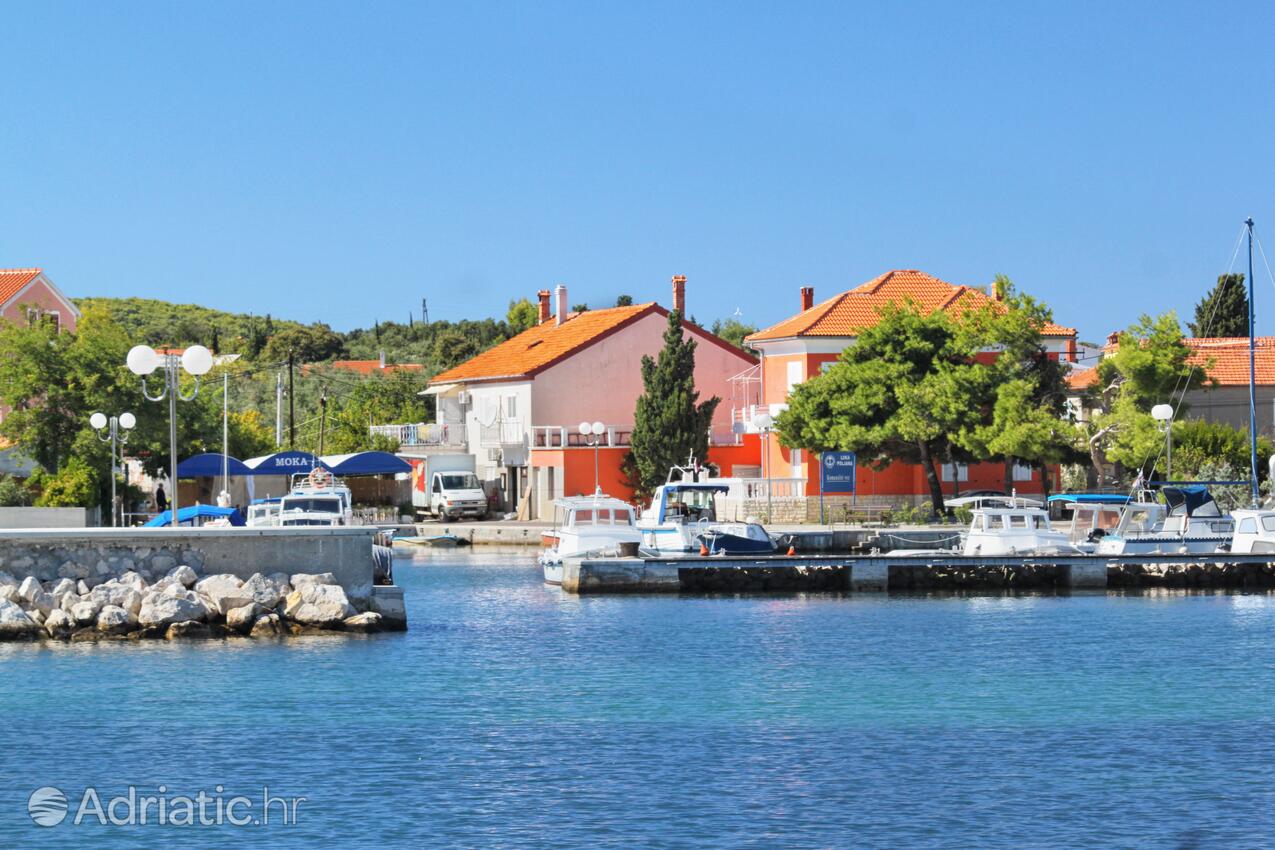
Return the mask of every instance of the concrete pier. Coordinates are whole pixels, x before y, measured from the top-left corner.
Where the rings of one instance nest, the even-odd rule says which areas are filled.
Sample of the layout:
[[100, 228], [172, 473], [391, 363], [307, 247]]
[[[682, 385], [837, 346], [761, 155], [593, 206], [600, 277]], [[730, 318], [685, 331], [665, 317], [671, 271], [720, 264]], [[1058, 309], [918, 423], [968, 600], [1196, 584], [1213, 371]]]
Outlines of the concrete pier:
[[640, 592], [869, 592], [947, 590], [1105, 590], [1109, 585], [1120, 588], [1155, 587], [1275, 587], [1275, 556], [1245, 555], [1232, 558], [1220, 553], [1198, 555], [1052, 556], [986, 557], [915, 555], [895, 557], [875, 555], [832, 557], [771, 556], [755, 557], [617, 558], [568, 562], [564, 570], [564, 590], [578, 594]]

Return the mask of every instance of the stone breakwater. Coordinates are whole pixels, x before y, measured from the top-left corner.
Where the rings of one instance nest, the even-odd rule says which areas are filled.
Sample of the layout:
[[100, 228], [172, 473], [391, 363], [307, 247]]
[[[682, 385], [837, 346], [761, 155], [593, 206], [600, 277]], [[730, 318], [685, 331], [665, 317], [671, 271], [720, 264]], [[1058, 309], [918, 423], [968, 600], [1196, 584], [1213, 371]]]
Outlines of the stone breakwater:
[[1264, 590], [1275, 589], [1275, 564], [1263, 562], [1259, 563], [1227, 563], [1161, 564], [1148, 565], [1140, 564], [1109, 565], [1107, 571], [1107, 587], [1113, 588], [1241, 589]]
[[40, 639], [77, 640], [220, 637], [266, 637], [333, 632], [366, 633], [406, 629], [405, 621], [387, 618], [375, 610], [358, 611], [331, 573], [254, 574], [246, 581], [226, 572], [203, 576], [190, 564], [177, 564], [156, 580], [149, 568], [130, 569], [115, 577], [61, 575], [41, 581], [37, 573], [19, 580], [7, 571], [0, 572], [0, 640]]

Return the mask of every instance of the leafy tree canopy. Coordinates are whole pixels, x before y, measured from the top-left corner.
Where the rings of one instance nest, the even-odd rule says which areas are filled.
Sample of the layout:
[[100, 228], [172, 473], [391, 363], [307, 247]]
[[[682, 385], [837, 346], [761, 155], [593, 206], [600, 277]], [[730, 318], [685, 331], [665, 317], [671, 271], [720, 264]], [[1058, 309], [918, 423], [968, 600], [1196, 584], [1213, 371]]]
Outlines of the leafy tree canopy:
[[742, 322], [732, 317], [714, 321], [711, 327], [711, 332], [737, 346], [742, 348], [744, 338], [750, 334], [757, 332], [758, 328], [753, 325]]

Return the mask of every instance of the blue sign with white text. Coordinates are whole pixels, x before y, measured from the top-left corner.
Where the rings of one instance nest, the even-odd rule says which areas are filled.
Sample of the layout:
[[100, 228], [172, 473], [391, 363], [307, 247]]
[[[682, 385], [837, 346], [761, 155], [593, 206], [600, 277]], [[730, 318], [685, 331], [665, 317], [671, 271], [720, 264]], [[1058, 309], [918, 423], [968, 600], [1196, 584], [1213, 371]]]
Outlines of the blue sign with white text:
[[821, 487], [823, 493], [856, 493], [856, 472], [857, 460], [855, 452], [845, 451], [825, 452], [821, 454]]

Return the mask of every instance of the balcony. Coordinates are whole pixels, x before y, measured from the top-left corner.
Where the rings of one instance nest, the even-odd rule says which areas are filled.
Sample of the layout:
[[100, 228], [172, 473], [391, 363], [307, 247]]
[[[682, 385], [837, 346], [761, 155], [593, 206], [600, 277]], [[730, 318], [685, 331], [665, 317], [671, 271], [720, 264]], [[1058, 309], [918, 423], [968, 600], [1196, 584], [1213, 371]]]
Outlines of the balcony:
[[[578, 426], [532, 426], [532, 448], [541, 449], [582, 448], [590, 448], [589, 438], [579, 433]], [[632, 425], [608, 425], [598, 444], [601, 447], [626, 447], [630, 445]]]
[[522, 421], [517, 419], [502, 419], [490, 424], [480, 424], [479, 429], [480, 445], [484, 447], [495, 447], [519, 445], [523, 445], [525, 440], [525, 431]]
[[464, 448], [466, 444], [465, 428], [462, 424], [444, 423], [418, 423], [414, 424], [394, 424], [369, 426], [369, 433], [373, 436], [382, 436], [397, 441], [400, 447], [435, 447]]

